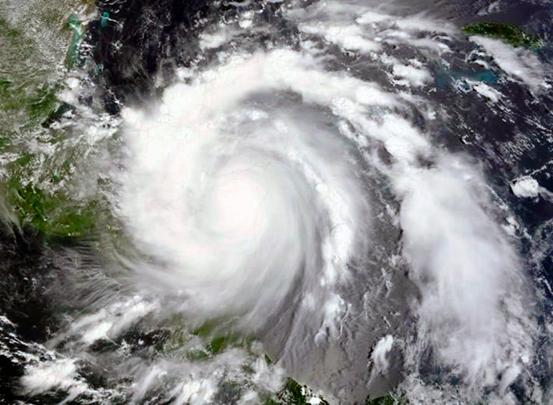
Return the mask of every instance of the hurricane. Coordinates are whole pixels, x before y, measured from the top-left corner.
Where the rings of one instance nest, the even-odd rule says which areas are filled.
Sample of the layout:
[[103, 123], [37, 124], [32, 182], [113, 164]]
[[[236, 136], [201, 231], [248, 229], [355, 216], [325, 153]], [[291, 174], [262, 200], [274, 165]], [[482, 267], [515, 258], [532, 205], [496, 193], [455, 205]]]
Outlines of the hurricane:
[[[474, 2], [467, 11], [455, 2], [384, 2], [364, 0], [284, 1], [101, 1], [81, 7], [69, 20], [73, 38], [56, 86], [56, 106], [38, 129], [18, 130], [3, 159], [6, 196], [1, 211], [6, 230], [1, 238], [8, 277], [1, 290], [19, 292], [0, 306], [0, 357], [6, 400], [34, 403], [301, 404], [550, 403], [552, 394], [551, 237], [552, 188], [550, 170], [552, 86], [548, 32], [538, 47], [526, 33], [521, 44], [508, 43], [477, 26], [460, 26], [477, 7], [479, 18], [514, 13], [504, 2]], [[0, 8], [3, 23], [16, 24], [28, 11], [11, 0]], [[547, 7], [534, 1], [538, 19]]]

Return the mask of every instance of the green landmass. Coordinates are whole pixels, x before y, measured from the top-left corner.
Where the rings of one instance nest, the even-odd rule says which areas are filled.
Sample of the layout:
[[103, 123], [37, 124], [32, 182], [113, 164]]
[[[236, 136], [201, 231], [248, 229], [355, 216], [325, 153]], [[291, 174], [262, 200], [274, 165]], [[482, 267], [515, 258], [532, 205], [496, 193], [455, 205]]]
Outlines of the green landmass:
[[14, 177], [8, 181], [7, 195], [8, 201], [15, 210], [21, 225], [29, 225], [48, 239], [84, 237], [93, 230], [95, 222], [95, 211], [93, 203], [83, 207], [71, 201], [64, 194], [49, 194], [31, 183], [23, 185]]
[[469, 24], [463, 28], [463, 32], [468, 35], [479, 35], [501, 40], [506, 43], [515, 47], [522, 47], [532, 49], [538, 49], [541, 45], [541, 41], [535, 36], [527, 33], [517, 26], [516, 25], [492, 22], [481, 22], [479, 23]]
[[[36, 7], [30, 4], [23, 8], [16, 18], [9, 19], [9, 13], [0, 4], [0, 155], [3, 165], [0, 175], [0, 188], [4, 202], [11, 208], [21, 227], [31, 228], [48, 240], [84, 237], [92, 231], [95, 224], [96, 208], [93, 202], [75, 202], [67, 193], [60, 190], [62, 181], [70, 177], [72, 165], [68, 159], [72, 154], [70, 150], [59, 155], [49, 156], [40, 151], [60, 140], [60, 131], [53, 130], [50, 125], [72, 108], [59, 100], [58, 94], [63, 88], [63, 80], [67, 72], [60, 62], [66, 52], [66, 68], [75, 66], [81, 27], [74, 14], [67, 20], [67, 12], [82, 4], [81, 0], [61, 0], [58, 4], [41, 0], [32, 0]], [[48, 32], [55, 36], [55, 42], [48, 42], [48, 37], [42, 36], [41, 32]], [[27, 30], [28, 24], [33, 24], [34, 30]]]
[[[285, 385], [279, 392], [264, 401], [264, 405], [308, 405], [314, 403], [321, 405], [330, 405], [325, 399], [320, 396], [315, 394], [308, 386], [302, 385], [292, 378], [287, 378]], [[313, 401], [314, 398], [316, 402]]]

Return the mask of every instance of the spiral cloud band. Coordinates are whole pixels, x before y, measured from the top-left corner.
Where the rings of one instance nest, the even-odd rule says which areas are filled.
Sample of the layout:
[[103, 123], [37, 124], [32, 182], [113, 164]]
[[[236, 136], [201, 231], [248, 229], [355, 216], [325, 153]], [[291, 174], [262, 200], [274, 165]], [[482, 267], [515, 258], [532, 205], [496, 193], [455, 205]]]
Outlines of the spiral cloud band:
[[326, 291], [347, 272], [346, 265], [355, 253], [366, 248], [370, 233], [370, 208], [361, 178], [361, 169], [351, 148], [335, 129], [329, 127], [323, 111], [316, 106], [307, 107], [300, 104], [282, 107], [291, 97], [284, 92], [290, 87], [288, 75], [309, 75], [300, 66], [303, 61], [296, 55], [285, 52], [234, 59], [217, 70], [201, 76], [192, 84], [178, 84], [167, 91], [156, 112], [150, 114], [127, 110], [129, 153], [128, 171], [121, 207], [145, 252], [157, 258], [163, 263], [143, 271], [172, 287], [183, 290], [194, 310], [212, 316], [239, 313], [247, 316], [256, 326], [281, 304], [294, 283], [317, 284]]
[[[481, 173], [462, 157], [449, 154], [430, 142], [430, 136], [415, 124], [414, 108], [432, 122], [438, 110], [412, 94], [388, 92], [380, 85], [336, 68], [312, 41], [304, 41], [297, 49], [286, 47], [264, 50], [221, 53], [217, 62], [181, 72], [181, 81], [166, 89], [160, 101], [144, 109], [127, 107], [124, 111], [126, 155], [118, 210], [133, 241], [146, 259], [135, 267], [136, 280], [180, 296], [182, 310], [197, 320], [232, 318], [245, 330], [258, 331], [277, 322], [282, 311], [293, 312], [294, 322], [286, 338], [289, 350], [312, 339], [318, 344], [339, 337], [355, 310], [343, 287], [351, 282], [352, 268], [362, 268], [377, 280], [379, 271], [372, 252], [386, 249], [391, 262], [405, 263], [420, 297], [407, 298], [416, 317], [418, 340], [405, 352], [414, 369], [430, 347], [438, 364], [453, 370], [470, 387], [493, 386], [500, 375], [516, 377], [531, 354], [532, 320], [523, 309], [525, 297], [517, 256], [506, 234], [492, 216], [490, 197]], [[333, 46], [368, 54], [382, 45], [369, 39], [374, 37], [425, 49], [431, 55], [445, 50], [437, 37], [426, 37], [424, 17], [391, 17], [358, 5], [349, 8], [335, 1], [288, 13], [289, 18], [297, 22], [300, 30]], [[400, 65], [396, 59], [382, 55], [380, 62], [394, 65], [393, 74], [407, 86], [423, 87], [430, 74], [418, 64]], [[374, 227], [385, 218], [401, 231], [402, 258], [395, 257], [383, 231]], [[230, 32], [204, 34], [202, 47], [217, 48], [233, 37]], [[360, 287], [367, 302], [381, 287], [376, 283]], [[377, 319], [382, 310], [377, 303], [367, 310]], [[449, 36], [449, 26], [436, 24], [435, 30]], [[390, 193], [390, 201], [375, 201], [383, 193]], [[325, 28], [330, 19], [336, 26], [330, 30]]]
[[[543, 17], [551, 11], [541, 2], [520, 2], [437, 0], [114, 0], [94, 2], [71, 17], [65, 40], [72, 38], [66, 68], [55, 51], [56, 75], [19, 86], [25, 75], [0, 83], [18, 123], [0, 147], [5, 166], [6, 201], [2, 217], [22, 233], [2, 235], [6, 298], [0, 300], [0, 365], [0, 398], [34, 402], [170, 404], [346, 404], [377, 403], [494, 404], [547, 403], [553, 392], [552, 212], [550, 139], [552, 78], [548, 71], [547, 40], [539, 50], [514, 47], [495, 37], [501, 26], [477, 23], [495, 15], [502, 20], [514, 10], [528, 10], [544, 33], [552, 30]], [[23, 16], [34, 14], [33, 0], [24, 9], [7, 7], [8, 49], [31, 46]], [[42, 15], [49, 32], [55, 29], [49, 7]], [[34, 47], [16, 56], [27, 66], [26, 58], [42, 50]], [[521, 44], [539, 43], [519, 31]]]

